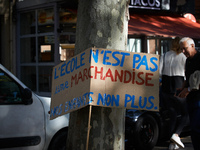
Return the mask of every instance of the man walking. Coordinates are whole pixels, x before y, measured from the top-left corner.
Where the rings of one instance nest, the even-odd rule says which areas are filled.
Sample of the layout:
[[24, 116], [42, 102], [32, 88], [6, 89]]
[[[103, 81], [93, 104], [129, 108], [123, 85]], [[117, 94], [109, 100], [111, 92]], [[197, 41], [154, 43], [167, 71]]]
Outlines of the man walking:
[[[193, 81], [197, 81], [197, 79], [193, 78], [200, 74], [197, 74], [196, 71], [200, 71], [200, 52], [199, 52], [195, 49], [195, 45], [194, 40], [188, 37], [185, 37], [180, 40], [180, 47], [183, 52], [187, 58], [186, 63], [186, 68], [185, 66], [186, 71], [185, 73], [186, 77], [186, 81], [185, 81], [183, 86], [181, 90], [182, 90], [178, 96], [183, 98], [186, 97], [187, 99], [188, 111], [190, 119], [191, 131], [191, 137], [194, 149], [195, 150], [200, 150], [200, 92], [199, 85], [191, 86], [192, 83], [194, 83]], [[194, 82], [197, 84], [198, 82]], [[194, 87], [196, 88], [191, 88]]]

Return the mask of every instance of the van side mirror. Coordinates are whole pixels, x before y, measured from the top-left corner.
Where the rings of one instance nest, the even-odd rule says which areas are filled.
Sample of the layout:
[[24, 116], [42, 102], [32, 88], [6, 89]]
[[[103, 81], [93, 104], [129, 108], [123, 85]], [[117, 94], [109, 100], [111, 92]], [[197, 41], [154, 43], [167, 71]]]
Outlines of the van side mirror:
[[30, 89], [26, 88], [22, 90], [22, 100], [25, 105], [29, 105], [32, 104], [33, 101], [32, 96], [32, 91]]

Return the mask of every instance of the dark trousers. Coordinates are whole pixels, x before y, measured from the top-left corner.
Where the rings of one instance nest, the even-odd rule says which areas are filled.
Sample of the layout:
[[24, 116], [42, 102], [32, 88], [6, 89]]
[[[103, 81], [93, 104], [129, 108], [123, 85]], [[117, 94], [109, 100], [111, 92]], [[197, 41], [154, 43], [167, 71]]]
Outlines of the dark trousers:
[[[166, 109], [170, 111], [170, 125], [169, 132], [170, 136], [174, 133], [180, 135], [184, 127], [189, 124], [188, 112], [187, 108], [186, 99], [175, 97], [174, 98], [174, 94], [169, 94], [162, 92], [162, 98], [163, 104], [164, 109]], [[181, 116], [178, 120], [177, 117], [178, 115], [182, 115]]]
[[174, 98], [175, 103], [173, 104], [175, 104], [174, 108], [178, 111], [175, 111], [179, 114], [177, 115], [181, 115], [181, 119], [178, 119], [176, 123], [175, 132], [176, 133], [179, 135], [180, 135], [183, 129], [186, 125], [189, 125], [189, 118], [188, 111], [187, 107], [186, 98], [183, 98], [173, 97], [172, 101]]
[[194, 149], [195, 150], [200, 150], [200, 91], [194, 91], [196, 92], [191, 92], [187, 97], [188, 110], [189, 114], [191, 130], [191, 137]]

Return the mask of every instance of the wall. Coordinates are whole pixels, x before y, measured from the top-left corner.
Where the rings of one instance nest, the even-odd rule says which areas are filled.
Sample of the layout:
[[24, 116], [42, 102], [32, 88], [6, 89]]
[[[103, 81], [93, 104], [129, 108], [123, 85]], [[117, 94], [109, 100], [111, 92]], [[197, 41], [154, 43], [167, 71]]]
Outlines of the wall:
[[191, 13], [194, 14], [195, 12], [195, 0], [171, 0], [170, 3], [170, 10], [173, 12], [175, 12], [179, 14], [187, 13]]

